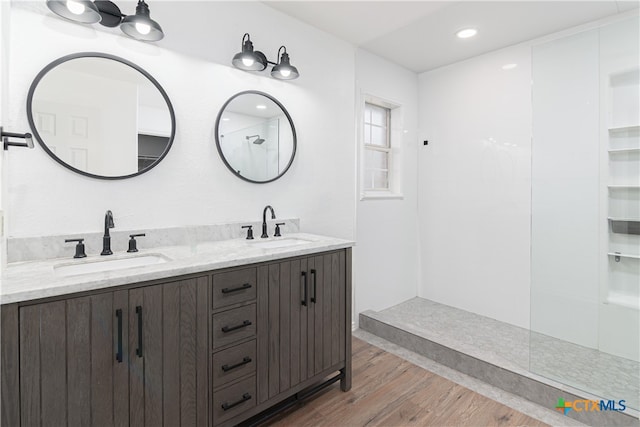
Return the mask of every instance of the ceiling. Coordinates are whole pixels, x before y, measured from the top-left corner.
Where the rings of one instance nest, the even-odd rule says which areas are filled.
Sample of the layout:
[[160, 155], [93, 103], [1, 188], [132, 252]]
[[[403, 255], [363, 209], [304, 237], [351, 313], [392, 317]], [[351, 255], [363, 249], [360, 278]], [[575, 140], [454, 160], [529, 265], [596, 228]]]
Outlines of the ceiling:
[[[529, 40], [640, 7], [640, 0], [603, 0], [569, 1], [515, 0], [493, 1], [474, 0], [462, 1], [387, 1], [367, 0], [351, 1], [297, 0], [293, 1], [263, 0], [263, 4], [418, 73], [426, 71]], [[179, 1], [183, 7], [177, 9], [175, 0], [153, 0], [153, 18], [161, 22], [165, 33], [171, 35], [157, 44], [187, 54], [225, 63], [238, 51], [240, 28], [250, 28], [264, 18], [251, 14], [251, 1], [221, 1], [217, 0]], [[12, 0], [12, 4], [45, 15], [53, 15], [47, 8], [44, 1]], [[478, 36], [468, 39], [458, 39], [454, 32], [465, 27], [478, 28]], [[124, 13], [134, 13], [136, 0], [115, 0]], [[276, 45], [280, 40], [269, 43], [270, 34], [262, 33], [260, 38], [262, 45]], [[225, 51], [216, 53], [208, 46], [214, 39], [218, 45], [227, 47]], [[120, 34], [120, 30], [97, 26], [92, 27], [97, 30]], [[222, 7], [233, 9], [232, 18], [220, 11]]]
[[[639, 1], [626, 1], [607, 0], [603, 1], [265, 1], [271, 7], [413, 71], [419, 73], [562, 30], [636, 8], [640, 5]], [[459, 39], [454, 35], [458, 29], [475, 26], [479, 35], [469, 39]]]

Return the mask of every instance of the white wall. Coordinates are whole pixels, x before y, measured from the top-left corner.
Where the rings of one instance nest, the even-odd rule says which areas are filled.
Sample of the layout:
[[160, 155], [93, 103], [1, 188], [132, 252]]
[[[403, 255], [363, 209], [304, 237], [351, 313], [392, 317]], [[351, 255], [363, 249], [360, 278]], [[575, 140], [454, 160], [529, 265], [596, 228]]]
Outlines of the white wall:
[[[531, 82], [530, 47], [521, 45], [477, 57], [419, 75], [419, 141], [428, 140], [428, 145], [420, 147], [418, 157], [420, 243], [422, 271], [419, 296], [523, 327], [529, 327], [531, 107]], [[502, 65], [516, 63], [516, 69], [502, 70]]]
[[[9, 37], [10, 24], [9, 13], [9, 2], [4, 1], [0, 1], [0, 125], [5, 126], [8, 109], [8, 95], [7, 91], [8, 85], [8, 75]], [[4, 267], [6, 263], [5, 215], [4, 204], [6, 190], [5, 167], [5, 161], [4, 150], [0, 149], [0, 270]]]
[[[229, 67], [231, 56], [225, 56], [225, 65], [215, 64], [144, 43], [14, 7], [11, 16], [11, 57], [9, 75], [10, 101], [8, 126], [27, 130], [26, 105], [27, 92], [33, 78], [46, 65], [60, 56], [83, 51], [99, 51], [117, 55], [138, 64], [156, 78], [169, 95], [176, 113], [177, 131], [173, 147], [161, 164], [139, 177], [118, 181], [96, 180], [77, 175], [58, 165], [38, 146], [33, 150], [16, 150], [9, 153], [8, 169], [10, 236], [20, 237], [96, 231], [101, 228], [105, 209], [113, 210], [116, 228], [129, 229], [177, 226], [259, 218], [265, 205], [271, 203], [280, 217], [301, 217], [301, 230], [347, 238], [354, 237], [354, 113], [354, 50], [352, 46], [257, 2], [237, 4], [226, 2], [221, 4], [228, 22], [247, 22], [247, 28], [238, 29], [238, 42], [244, 30], [267, 32], [274, 38], [289, 39], [292, 33], [309, 54], [297, 56], [295, 64], [303, 75], [294, 82], [277, 81], [264, 74], [251, 74]], [[298, 132], [298, 150], [292, 167], [284, 177], [272, 183], [261, 185], [246, 183], [231, 174], [218, 156], [213, 133], [216, 116], [223, 103], [235, 93], [251, 89], [263, 91], [275, 96], [289, 110]], [[232, 48], [212, 41], [207, 48], [222, 52]]]
[[416, 74], [365, 51], [358, 50], [356, 56], [356, 72], [358, 105], [356, 120], [362, 122], [362, 109], [366, 94], [400, 105], [399, 119], [392, 123], [392, 133], [398, 137], [394, 142], [392, 136], [393, 155], [400, 156], [402, 198], [374, 200], [358, 200], [357, 205], [357, 245], [354, 249], [355, 314], [368, 309], [379, 310], [394, 305], [416, 296], [419, 279], [419, 262], [417, 202], [417, 119], [418, 87]]

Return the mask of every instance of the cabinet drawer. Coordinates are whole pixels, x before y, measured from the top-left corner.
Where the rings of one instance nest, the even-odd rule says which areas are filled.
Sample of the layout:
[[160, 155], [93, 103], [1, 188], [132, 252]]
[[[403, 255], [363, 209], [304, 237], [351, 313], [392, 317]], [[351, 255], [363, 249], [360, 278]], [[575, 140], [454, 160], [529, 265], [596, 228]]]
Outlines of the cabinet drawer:
[[223, 273], [213, 275], [212, 309], [219, 308], [233, 304], [252, 300], [256, 298], [256, 268], [249, 268]]
[[213, 394], [213, 424], [217, 425], [240, 414], [256, 405], [256, 382], [255, 377], [251, 377], [238, 383], [225, 388]]
[[214, 349], [233, 343], [239, 340], [255, 336], [256, 332], [256, 304], [249, 305], [222, 312], [213, 315], [213, 323], [212, 340]]
[[256, 340], [252, 341], [235, 346], [219, 352], [213, 355], [213, 386], [218, 387], [231, 381], [256, 371]]

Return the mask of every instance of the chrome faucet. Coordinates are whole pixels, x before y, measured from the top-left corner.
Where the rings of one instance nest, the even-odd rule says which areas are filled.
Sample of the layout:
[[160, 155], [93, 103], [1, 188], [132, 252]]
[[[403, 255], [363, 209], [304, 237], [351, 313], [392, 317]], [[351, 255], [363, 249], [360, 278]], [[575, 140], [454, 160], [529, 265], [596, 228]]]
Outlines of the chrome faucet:
[[109, 233], [109, 229], [114, 227], [113, 215], [111, 211], [107, 210], [105, 214], [104, 225], [103, 248], [101, 255], [110, 255], [114, 253], [111, 250], [110, 244], [111, 238]]
[[261, 238], [268, 238], [267, 230], [266, 215], [267, 210], [271, 210], [271, 219], [275, 219], [276, 217], [274, 210], [270, 205], [268, 205], [264, 208], [263, 212], [262, 233]]

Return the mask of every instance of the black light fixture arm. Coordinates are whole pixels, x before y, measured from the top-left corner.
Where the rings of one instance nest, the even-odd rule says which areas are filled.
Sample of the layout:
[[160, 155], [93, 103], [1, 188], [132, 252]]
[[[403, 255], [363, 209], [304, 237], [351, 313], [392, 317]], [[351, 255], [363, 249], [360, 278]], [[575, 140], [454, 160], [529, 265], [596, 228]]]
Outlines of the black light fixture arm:
[[249, 33], [245, 33], [243, 36], [241, 46], [241, 50], [244, 46], [246, 41], [251, 42], [250, 38], [250, 34]]
[[[2, 139], [4, 151], [8, 150], [8, 146], [24, 147], [32, 149], [34, 146], [32, 136], [32, 134], [28, 133], [20, 133], [8, 132], [4, 131], [2, 127], [0, 127], [0, 139]], [[9, 138], [18, 138], [26, 140], [24, 143], [10, 141]]]
[[[286, 48], [284, 45], [279, 48], [276, 58], [278, 61], [281, 56], [281, 54], [280, 53], [283, 48], [284, 50], [284, 54], [287, 54], [286, 49]], [[273, 62], [269, 60], [267, 60], [267, 63], [274, 66], [278, 65], [279, 62]]]

